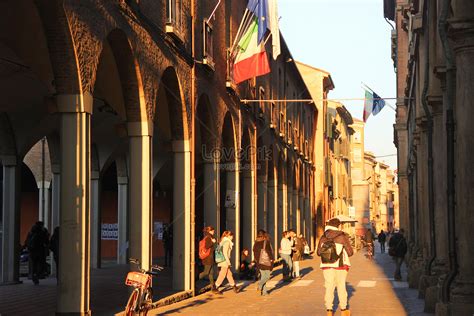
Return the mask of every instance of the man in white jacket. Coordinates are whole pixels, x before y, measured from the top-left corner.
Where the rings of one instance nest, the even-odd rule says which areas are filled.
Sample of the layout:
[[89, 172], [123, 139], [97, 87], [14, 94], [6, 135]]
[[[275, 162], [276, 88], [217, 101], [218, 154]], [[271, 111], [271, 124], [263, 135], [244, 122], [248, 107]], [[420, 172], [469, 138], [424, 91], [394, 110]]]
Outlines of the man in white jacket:
[[328, 316], [333, 316], [334, 289], [337, 288], [339, 303], [341, 310], [341, 316], [349, 316], [351, 312], [347, 308], [347, 300], [346, 279], [350, 264], [349, 257], [353, 255], [353, 250], [348, 235], [339, 229], [340, 223], [339, 219], [335, 218], [329, 220], [324, 233], [320, 238], [317, 250], [318, 257], [322, 255], [324, 243], [327, 246], [334, 243], [338, 259], [332, 263], [328, 262], [325, 263], [321, 262], [320, 267], [323, 271], [325, 282], [325, 303]]

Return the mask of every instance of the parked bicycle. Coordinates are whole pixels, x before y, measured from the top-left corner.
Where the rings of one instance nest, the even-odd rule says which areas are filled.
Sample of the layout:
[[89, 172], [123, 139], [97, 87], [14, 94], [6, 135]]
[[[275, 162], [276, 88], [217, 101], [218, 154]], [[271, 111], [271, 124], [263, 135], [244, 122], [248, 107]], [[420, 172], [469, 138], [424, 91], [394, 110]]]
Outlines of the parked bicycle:
[[141, 315], [146, 316], [148, 312], [152, 307], [153, 299], [152, 280], [152, 276], [159, 274], [155, 271], [162, 271], [163, 267], [156, 265], [152, 266], [148, 271], [141, 268], [140, 262], [138, 259], [130, 258], [129, 262], [138, 265], [139, 271], [133, 271], [128, 273], [125, 284], [134, 288], [128, 300], [125, 310], [125, 315], [128, 316]]

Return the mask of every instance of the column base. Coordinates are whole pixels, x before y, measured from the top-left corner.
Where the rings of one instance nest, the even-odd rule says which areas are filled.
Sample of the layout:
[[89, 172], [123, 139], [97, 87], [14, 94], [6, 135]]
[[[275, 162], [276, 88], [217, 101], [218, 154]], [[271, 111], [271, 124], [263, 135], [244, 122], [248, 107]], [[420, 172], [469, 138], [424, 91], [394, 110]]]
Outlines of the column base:
[[21, 284], [24, 282], [22, 281], [11, 281], [7, 282], [4, 282], [0, 283], [0, 287], [1, 286], [16, 285]]
[[435, 315], [438, 316], [446, 316], [467, 315], [473, 315], [474, 313], [474, 303], [437, 303], [436, 306]]
[[434, 285], [427, 288], [426, 287], [424, 302], [424, 312], [429, 313], [434, 313], [436, 309], [436, 305], [439, 299], [440, 295], [440, 289], [438, 285]]
[[83, 312], [56, 312], [55, 316], [91, 316], [92, 314], [90, 310], [89, 311]]
[[428, 288], [437, 285], [438, 281], [438, 277], [433, 275], [422, 275], [419, 280], [419, 288], [418, 286], [419, 293], [419, 297], [420, 299], [424, 299], [426, 296], [426, 292]]

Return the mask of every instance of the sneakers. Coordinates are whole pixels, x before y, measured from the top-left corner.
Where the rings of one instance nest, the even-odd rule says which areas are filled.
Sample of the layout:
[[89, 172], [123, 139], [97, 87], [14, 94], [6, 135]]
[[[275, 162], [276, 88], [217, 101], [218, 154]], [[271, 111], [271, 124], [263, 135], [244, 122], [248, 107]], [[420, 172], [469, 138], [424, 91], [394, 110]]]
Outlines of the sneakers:
[[235, 293], [239, 293], [241, 289], [241, 288], [236, 285], [234, 285], [233, 289]]
[[347, 309], [342, 310], [341, 308], [341, 316], [350, 316], [350, 311], [351, 310]]
[[219, 289], [214, 286], [211, 288], [211, 292], [214, 294], [218, 294], [221, 295], [223, 294]]

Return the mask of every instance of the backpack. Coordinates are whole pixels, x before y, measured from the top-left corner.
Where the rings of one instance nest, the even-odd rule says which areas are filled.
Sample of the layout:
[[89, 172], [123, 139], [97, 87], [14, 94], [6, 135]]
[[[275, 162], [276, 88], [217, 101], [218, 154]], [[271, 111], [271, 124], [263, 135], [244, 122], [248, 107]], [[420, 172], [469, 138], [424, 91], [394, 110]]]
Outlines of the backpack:
[[204, 237], [199, 243], [199, 258], [202, 260], [208, 257], [211, 253], [211, 248], [206, 248], [206, 238], [208, 238], [209, 237]]
[[342, 249], [340, 254], [337, 253], [336, 245], [334, 241], [331, 239], [326, 237], [327, 240], [321, 245], [320, 254], [321, 259], [322, 263], [327, 264], [331, 264], [336, 262], [342, 258], [342, 255], [344, 248]]
[[215, 252], [215, 261], [216, 263], [220, 263], [226, 261], [226, 259], [223, 253], [223, 245], [220, 245], [220, 244], [216, 247]]
[[265, 240], [262, 249], [260, 250], [260, 254], [258, 264], [264, 266], [271, 267], [272, 265], [272, 263], [269, 255], [266, 249], [266, 246], [267, 240]]

